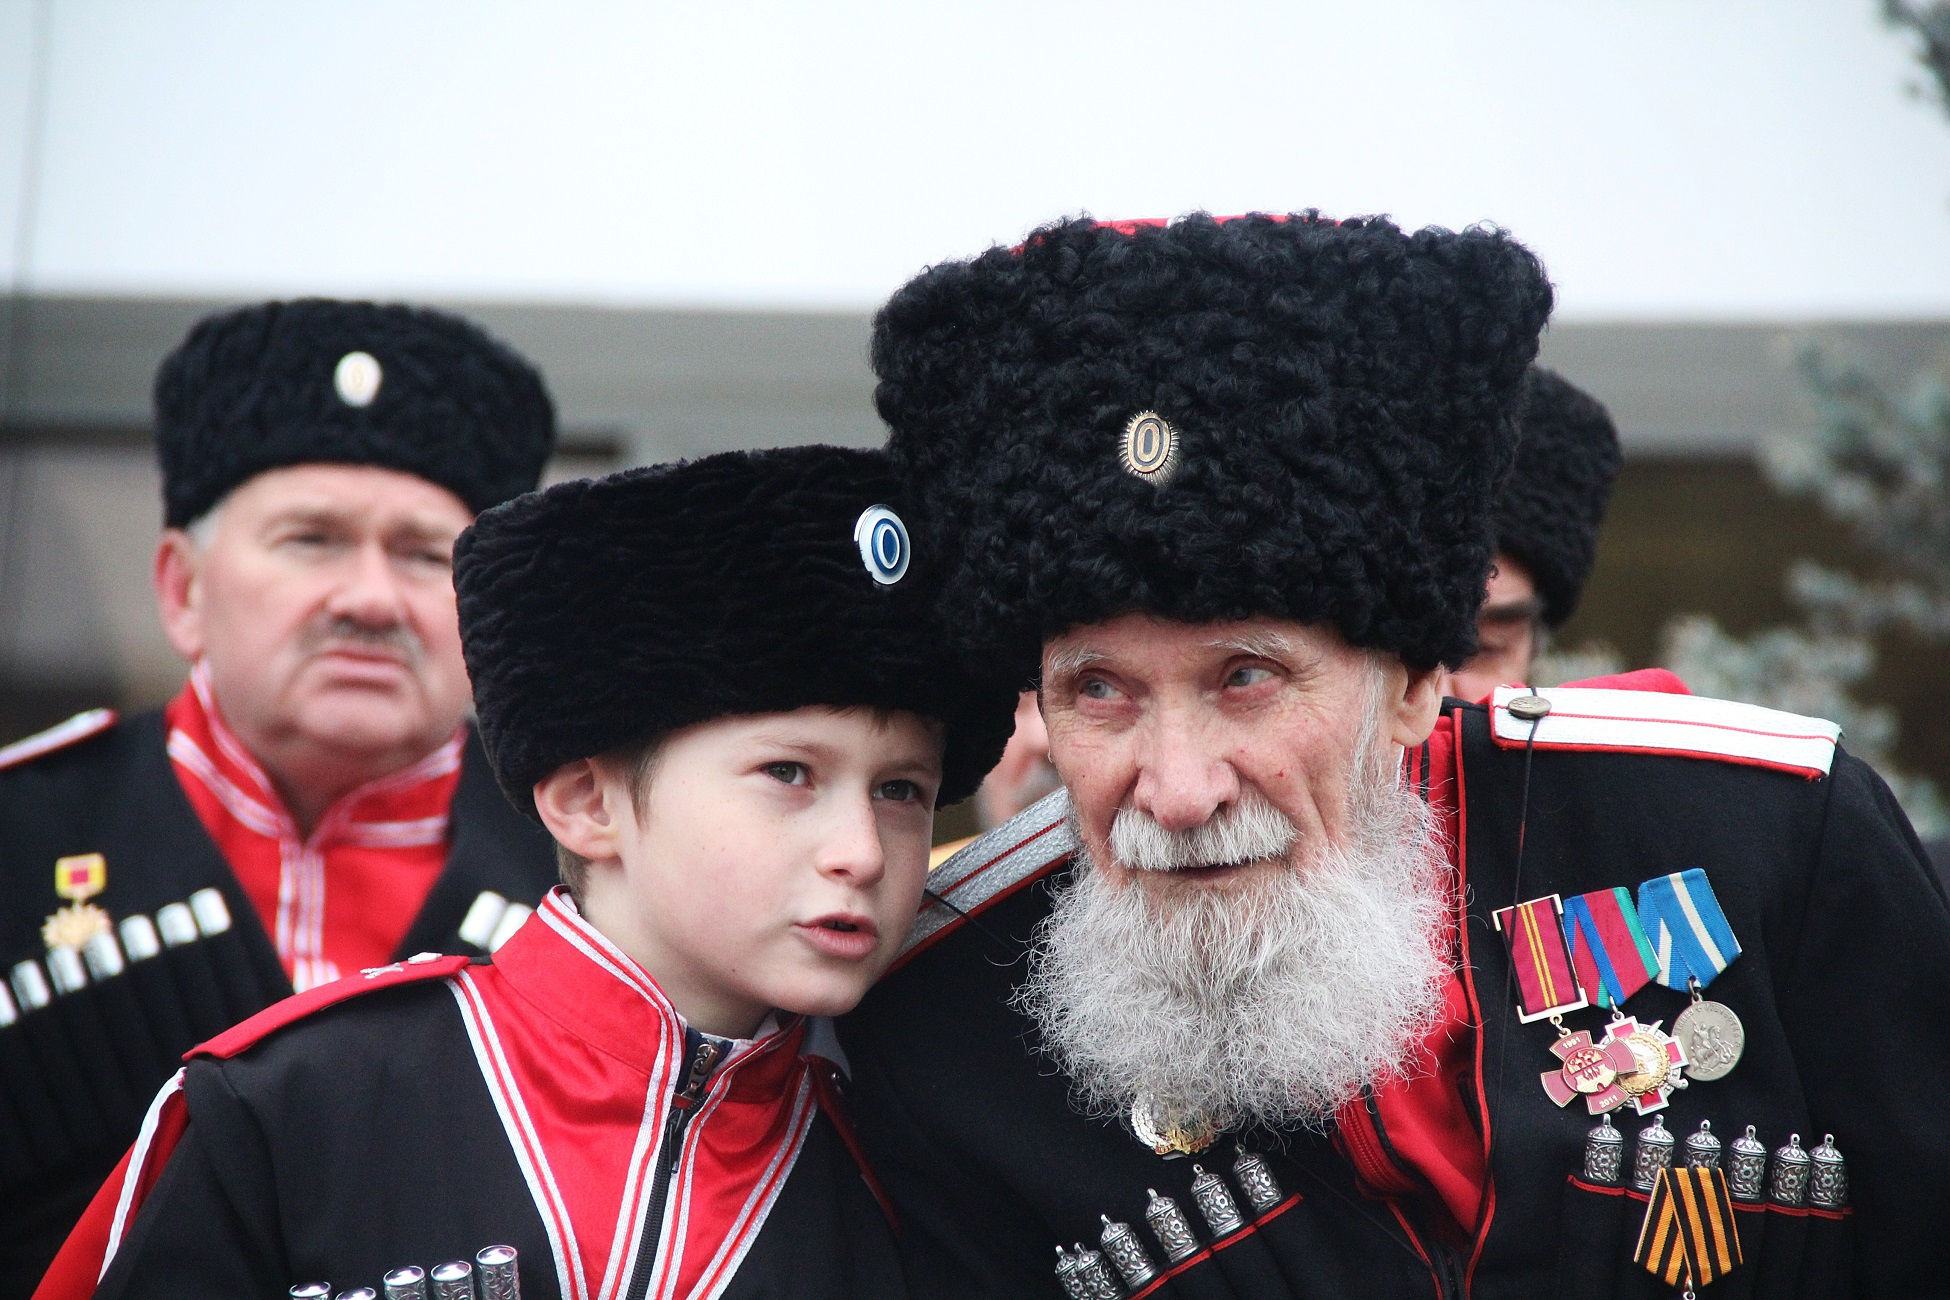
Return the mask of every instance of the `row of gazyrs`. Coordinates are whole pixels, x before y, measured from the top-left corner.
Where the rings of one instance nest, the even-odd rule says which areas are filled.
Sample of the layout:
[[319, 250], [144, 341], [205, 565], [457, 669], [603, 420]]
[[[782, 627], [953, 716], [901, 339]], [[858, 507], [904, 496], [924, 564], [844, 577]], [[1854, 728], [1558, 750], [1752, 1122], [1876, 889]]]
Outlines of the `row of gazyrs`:
[[[1731, 1199], [1752, 1204], [1768, 1200], [1783, 1207], [1840, 1210], [1848, 1204], [1848, 1178], [1845, 1162], [1830, 1133], [1812, 1152], [1802, 1147], [1798, 1132], [1772, 1154], [1770, 1180], [1770, 1157], [1753, 1124], [1725, 1150], [1708, 1119], [1680, 1145], [1657, 1114], [1636, 1137], [1630, 1174], [1632, 1189], [1649, 1194], [1655, 1187], [1660, 1171], [1673, 1165], [1676, 1147], [1685, 1166], [1723, 1168]], [[1607, 1113], [1587, 1137], [1583, 1165], [1583, 1181], [1600, 1186], [1621, 1186], [1625, 1179], [1624, 1138]]]
[[91, 983], [121, 975], [129, 962], [148, 960], [167, 947], [177, 947], [229, 931], [232, 922], [227, 904], [218, 889], [208, 888], [193, 893], [187, 901], [169, 904], [158, 910], [153, 921], [142, 913], [125, 917], [116, 927], [95, 933], [81, 949], [59, 945], [48, 948], [44, 964], [31, 958], [14, 964], [0, 990], [0, 1029], [12, 1024], [24, 1013], [45, 1008], [56, 996], [76, 992]]
[[458, 1259], [427, 1270], [411, 1264], [391, 1271], [382, 1279], [382, 1292], [362, 1286], [334, 1293], [332, 1285], [326, 1282], [301, 1283], [288, 1288], [288, 1300], [379, 1300], [383, 1294], [384, 1300], [519, 1300], [518, 1253], [513, 1246], [495, 1245], [478, 1250], [472, 1262]]
[[[1057, 1246], [1056, 1276], [1070, 1300], [1116, 1300], [1142, 1289], [1158, 1276], [1158, 1269], [1135, 1229], [1102, 1215], [1101, 1251], [1077, 1242], [1073, 1250]], [[1186, 1215], [1173, 1199], [1149, 1188], [1145, 1220], [1167, 1259], [1167, 1267], [1183, 1262], [1198, 1252], [1202, 1246]], [[1194, 1164], [1191, 1197], [1215, 1242], [1245, 1227], [1246, 1220], [1223, 1177]], [[1280, 1205], [1284, 1194], [1262, 1158], [1240, 1147], [1231, 1174], [1255, 1216], [1262, 1215]]]

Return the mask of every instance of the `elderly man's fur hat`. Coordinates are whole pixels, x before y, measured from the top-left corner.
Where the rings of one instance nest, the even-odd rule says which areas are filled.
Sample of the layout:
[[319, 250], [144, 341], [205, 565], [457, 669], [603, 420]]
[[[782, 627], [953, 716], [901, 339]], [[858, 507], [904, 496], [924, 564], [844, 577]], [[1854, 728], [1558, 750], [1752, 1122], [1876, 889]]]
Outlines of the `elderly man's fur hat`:
[[482, 740], [505, 790], [518, 807], [531, 812], [533, 783], [562, 765], [724, 716], [785, 711], [816, 705], [907, 710], [946, 724], [943, 805], [970, 794], [999, 757], [1013, 725], [1014, 692], [968, 680], [943, 647], [934, 609], [940, 565], [908, 541], [901, 498], [883, 452], [808, 446], [721, 455], [560, 484], [487, 511], [458, 540], [455, 572], [464, 655], [472, 680]]
[[1395, 652], [1418, 669], [1467, 658], [1492, 553], [1490, 502], [1510, 462], [1517, 397], [1553, 299], [1542, 267], [1528, 251], [1496, 230], [1404, 232], [1381, 218], [1337, 222], [1306, 214], [1146, 223], [1057, 222], [1018, 247], [932, 267], [899, 290], [877, 316], [872, 351], [896, 469], [916, 491], [926, 528], [955, 566], [943, 583], [951, 622], [969, 651], [1022, 681], [1035, 672], [1041, 641], [1070, 627], [1139, 609], [1192, 623], [1264, 615], [1335, 624], [1351, 643]]
[[237, 486], [262, 471], [307, 463], [370, 465], [412, 473], [450, 490], [475, 513], [535, 487], [555, 442], [555, 411], [538, 372], [518, 354], [466, 320], [441, 312], [395, 305], [311, 299], [266, 303], [212, 315], [199, 322], [159, 369], [155, 385], [158, 457], [163, 475], [166, 525], [179, 528], [195, 521]]
[[1545, 625], [1555, 628], [1567, 621], [1575, 610], [1595, 559], [1598, 534], [1621, 460], [1617, 431], [1604, 405], [1551, 371], [1534, 366], [1528, 377], [1515, 464], [1497, 499], [1497, 547], [1528, 568], [1543, 604]]

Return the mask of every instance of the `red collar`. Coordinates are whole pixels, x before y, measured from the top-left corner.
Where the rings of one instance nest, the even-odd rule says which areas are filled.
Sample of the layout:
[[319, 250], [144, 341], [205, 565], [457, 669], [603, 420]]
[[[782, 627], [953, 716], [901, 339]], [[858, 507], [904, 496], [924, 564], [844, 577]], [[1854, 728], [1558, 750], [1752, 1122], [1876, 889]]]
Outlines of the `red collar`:
[[[300, 842], [296, 823], [266, 772], [223, 719], [211, 687], [207, 662], [198, 661], [184, 687], [165, 709], [169, 753], [177, 768], [195, 777], [220, 803], [227, 814], [261, 836]], [[352, 789], [334, 801], [320, 818], [306, 844], [315, 848], [341, 841], [371, 847], [395, 847], [445, 841], [453, 780], [458, 771], [465, 734], [464, 725], [440, 746], [415, 763]]]

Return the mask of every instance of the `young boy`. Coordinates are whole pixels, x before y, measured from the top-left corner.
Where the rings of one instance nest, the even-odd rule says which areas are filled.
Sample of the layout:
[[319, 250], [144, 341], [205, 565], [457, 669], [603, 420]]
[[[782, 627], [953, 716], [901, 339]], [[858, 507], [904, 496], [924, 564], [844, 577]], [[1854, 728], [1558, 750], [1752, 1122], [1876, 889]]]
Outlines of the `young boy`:
[[934, 805], [968, 795], [1002, 749], [1013, 699], [960, 675], [938, 651], [923, 557], [912, 558], [880, 453], [808, 447], [722, 456], [557, 486], [484, 513], [455, 552], [460, 621], [484, 742], [507, 794], [557, 838], [564, 882], [487, 965], [428, 955], [312, 990], [203, 1045], [154, 1105], [140, 1139], [48, 1274], [40, 1295], [119, 1297], [327, 1295], [363, 1287], [403, 1296], [460, 1295], [456, 1262], [476, 1260], [479, 1300], [506, 1294], [507, 1246], [515, 1248], [521, 1295], [583, 1300], [776, 1295], [854, 1297], [902, 1294], [889, 1219], [839, 1106], [843, 1062], [825, 1017], [850, 1009], [897, 952], [920, 903]]

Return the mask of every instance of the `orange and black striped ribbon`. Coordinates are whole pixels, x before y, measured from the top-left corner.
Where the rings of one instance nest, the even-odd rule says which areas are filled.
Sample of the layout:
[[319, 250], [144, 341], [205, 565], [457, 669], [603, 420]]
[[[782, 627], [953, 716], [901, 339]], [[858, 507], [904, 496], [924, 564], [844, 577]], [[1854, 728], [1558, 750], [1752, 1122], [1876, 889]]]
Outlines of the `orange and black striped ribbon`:
[[1686, 1282], [1699, 1287], [1720, 1279], [1743, 1261], [1738, 1232], [1723, 1172], [1716, 1167], [1680, 1167], [1661, 1170], [1652, 1193], [1633, 1259], [1671, 1287]]

